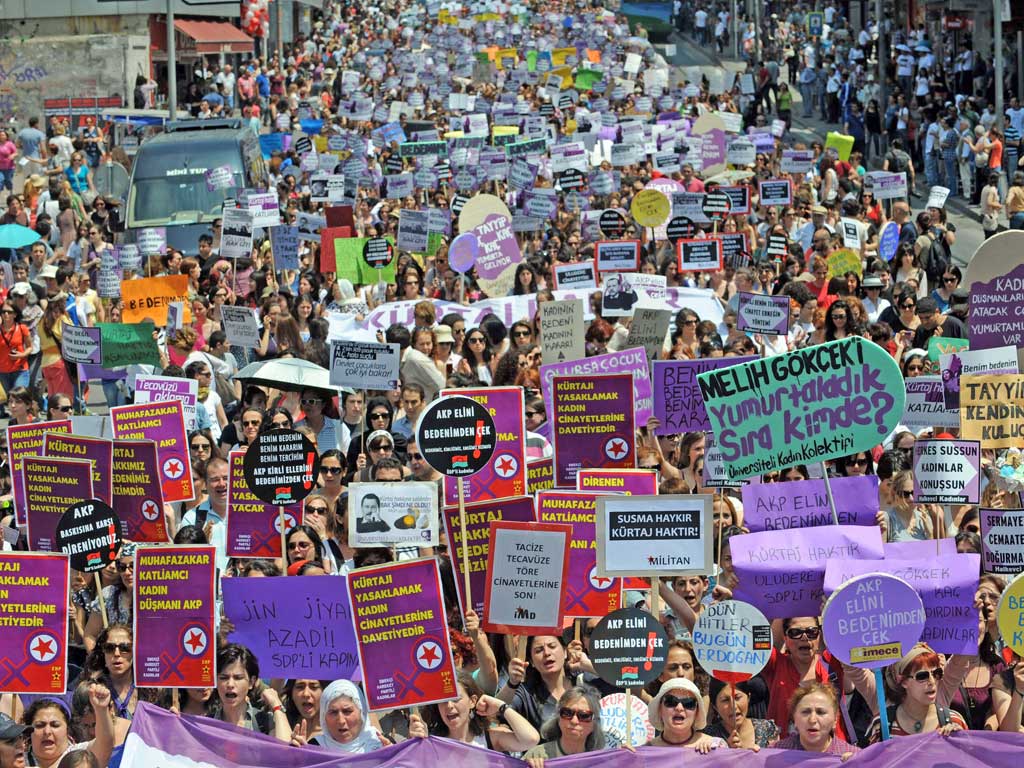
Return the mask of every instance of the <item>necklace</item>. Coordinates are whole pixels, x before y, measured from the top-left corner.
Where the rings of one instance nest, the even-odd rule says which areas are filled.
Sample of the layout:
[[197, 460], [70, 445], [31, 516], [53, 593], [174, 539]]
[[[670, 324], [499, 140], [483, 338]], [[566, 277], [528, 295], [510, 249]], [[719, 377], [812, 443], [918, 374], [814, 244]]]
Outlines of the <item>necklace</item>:
[[675, 742], [668, 740], [663, 732], [660, 737], [663, 742], [672, 746], [684, 746], [688, 743], [690, 739], [688, 738], [678, 742]]

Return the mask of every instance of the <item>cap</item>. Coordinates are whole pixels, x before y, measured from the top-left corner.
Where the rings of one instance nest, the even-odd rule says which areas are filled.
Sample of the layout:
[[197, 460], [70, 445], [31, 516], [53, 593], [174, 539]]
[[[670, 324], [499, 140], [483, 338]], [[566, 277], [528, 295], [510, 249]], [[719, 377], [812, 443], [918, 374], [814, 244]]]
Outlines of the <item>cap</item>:
[[874, 276], [864, 277], [862, 284], [863, 289], [881, 289], [883, 286], [881, 279]]
[[648, 720], [656, 730], [663, 730], [663, 720], [661, 716], [660, 707], [664, 695], [674, 690], [685, 690], [697, 700], [697, 712], [693, 726], [695, 730], [701, 730], [706, 726], [707, 714], [707, 706], [703, 696], [695, 683], [685, 678], [674, 678], [663, 682], [657, 694], [648, 704]]
[[951, 299], [955, 300], [959, 303], [966, 302], [969, 300], [969, 291], [967, 287], [960, 285], [951, 293]]
[[812, 206], [810, 210], [812, 214], [827, 215], [828, 211], [824, 206], [819, 204]]
[[454, 343], [451, 327], [445, 324], [439, 324], [434, 328], [436, 341], [438, 344], [445, 343]]
[[938, 305], [935, 299], [929, 296], [919, 299], [916, 309], [916, 313], [919, 315], [924, 314], [931, 314], [938, 311]]
[[55, 279], [58, 271], [56, 266], [51, 264], [52, 265], [46, 265], [39, 271], [38, 276], [44, 279]]
[[27, 282], [16, 282], [9, 292], [10, 296], [29, 296], [33, 291], [31, 285]]
[[19, 724], [8, 716], [0, 713], [0, 741], [7, 741], [19, 738], [30, 729], [29, 726]]

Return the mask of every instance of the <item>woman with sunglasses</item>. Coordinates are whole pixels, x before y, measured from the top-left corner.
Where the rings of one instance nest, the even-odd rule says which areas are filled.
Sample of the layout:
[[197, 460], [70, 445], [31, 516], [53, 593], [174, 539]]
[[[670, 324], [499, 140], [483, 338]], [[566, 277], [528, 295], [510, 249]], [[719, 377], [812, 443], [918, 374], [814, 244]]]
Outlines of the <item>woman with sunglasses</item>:
[[79, 152], [74, 152], [71, 157], [71, 165], [64, 169], [64, 173], [71, 186], [72, 191], [80, 196], [88, 192], [95, 194], [96, 191], [91, 171], [86, 163], [83, 155]]
[[[926, 645], [922, 643], [917, 645], [899, 661], [887, 668], [885, 674], [889, 697], [898, 703], [887, 707], [890, 733], [892, 737], [913, 735], [937, 731], [942, 735], [948, 735], [957, 730], [968, 730], [968, 725], [960, 713], [945, 706], [959, 686], [962, 675], [952, 673], [947, 677], [940, 656]], [[865, 738], [870, 745], [882, 740], [880, 719], [876, 717], [869, 728]]]
[[349, 550], [348, 557], [339, 542], [338, 517], [336, 513], [336, 505], [325, 495], [320, 491], [316, 491], [304, 500], [303, 511], [303, 523], [314, 529], [320, 537], [323, 545], [322, 558], [326, 571], [333, 573], [347, 572], [346, 561], [350, 558], [353, 551]]
[[533, 330], [529, 323], [521, 320], [513, 323], [509, 331], [510, 345], [510, 351], [514, 351], [522, 347], [526, 347], [533, 344]]
[[286, 534], [285, 543], [287, 562], [289, 566], [301, 561], [312, 561], [323, 566], [325, 571], [327, 570], [323, 560], [325, 548], [323, 544], [323, 540], [312, 525], [304, 523], [294, 527]]
[[839, 755], [845, 760], [861, 750], [836, 734], [837, 724], [841, 722], [838, 699], [834, 689], [829, 685], [816, 681], [809, 681], [798, 685], [788, 702], [789, 718], [795, 727], [789, 736], [775, 743], [775, 748]]
[[649, 746], [673, 748], [689, 748], [706, 755], [710, 750], [729, 746], [723, 739], [702, 733], [707, 723], [707, 706], [696, 684], [685, 678], [673, 678], [663, 683], [657, 694], [648, 704], [648, 718], [658, 735], [648, 742]]
[[870, 453], [862, 451], [848, 456], [842, 457], [836, 460], [836, 464], [839, 474], [844, 477], [874, 475], [874, 470], [873, 461]]
[[941, 520], [942, 511], [939, 507], [916, 504], [914, 500], [914, 476], [912, 470], [906, 469], [895, 473], [892, 478], [892, 503], [883, 507], [886, 517], [886, 524], [888, 541], [928, 540], [933, 539], [937, 521]]
[[541, 743], [528, 750], [522, 758], [530, 768], [543, 768], [546, 759], [606, 749], [606, 740], [601, 719], [601, 705], [598, 692], [590, 686], [574, 686], [564, 692], [558, 701], [555, 714], [542, 724], [539, 735]]
[[329, 415], [328, 410], [331, 406], [328, 394], [322, 390], [314, 389], [306, 389], [301, 392], [300, 403], [304, 417], [295, 422], [295, 427], [304, 426], [309, 427], [316, 435], [316, 441], [319, 448], [323, 450], [338, 448], [342, 437], [342, 425], [340, 420]]
[[239, 417], [240, 435], [239, 442], [230, 447], [232, 451], [239, 450], [244, 450], [255, 441], [259, 434], [264, 422], [264, 411], [260, 408], [252, 406], [248, 406], [242, 409]]
[[17, 387], [27, 387], [29, 383], [29, 364], [28, 359], [32, 353], [34, 339], [27, 326], [21, 322], [21, 312], [9, 298], [0, 305], [0, 383], [8, 394]]
[[[332, 509], [345, 490], [344, 481], [348, 465], [345, 455], [339, 449], [329, 449], [320, 454], [320, 462], [319, 492], [330, 502]], [[355, 443], [361, 439], [357, 436]]]
[[133, 660], [133, 639], [131, 626], [123, 624], [112, 624], [100, 633], [95, 647], [86, 659], [82, 676], [86, 679], [106, 685], [111, 693], [113, 709], [117, 717], [131, 721], [139, 700], [151, 702], [156, 701], [157, 689], [147, 688], [137, 689], [134, 683]]
[[919, 349], [912, 349], [903, 354], [903, 360], [901, 364], [901, 370], [905, 379], [914, 378], [925, 374], [927, 362], [927, 354], [925, 350]]
[[[104, 587], [102, 591], [108, 626], [118, 624], [131, 627], [133, 617], [133, 591], [134, 559], [136, 544], [131, 542], [123, 542], [115, 567], [120, 579], [110, 586]], [[89, 605], [89, 617], [85, 630], [85, 645], [88, 650], [93, 650], [98, 643], [98, 639], [105, 628], [99, 601], [95, 600]]]
[[407, 301], [418, 300], [422, 298], [422, 293], [423, 279], [422, 274], [417, 266], [410, 262], [399, 274], [397, 282], [397, 296], [399, 301]]
[[[974, 606], [978, 609], [980, 622], [978, 656], [966, 657], [967, 665], [962, 684], [950, 698], [950, 707], [960, 712], [973, 730], [990, 730], [993, 722], [998, 730], [1017, 732], [1021, 725], [1021, 714], [1024, 699], [1018, 691], [1024, 691], [1024, 665], [1018, 662], [1008, 669], [998, 650], [1001, 646], [1000, 633], [997, 623], [997, 607], [1007, 582], [1003, 577], [992, 574], [981, 574], [974, 598]], [[978, 521], [972, 526], [977, 529]]]
[[460, 373], [474, 376], [484, 385], [490, 386], [493, 380], [491, 369], [492, 353], [487, 335], [479, 327], [474, 327], [466, 333], [462, 356], [457, 369]]
[[963, 278], [963, 274], [959, 267], [951, 264], [943, 271], [940, 284], [930, 295], [935, 299], [938, 306], [938, 311], [944, 314], [948, 312], [953, 292], [959, 287]]
[[190, 457], [194, 460], [205, 462], [216, 456], [220, 455], [216, 442], [213, 438], [209, 429], [200, 429], [194, 431], [189, 434], [189, 447]]

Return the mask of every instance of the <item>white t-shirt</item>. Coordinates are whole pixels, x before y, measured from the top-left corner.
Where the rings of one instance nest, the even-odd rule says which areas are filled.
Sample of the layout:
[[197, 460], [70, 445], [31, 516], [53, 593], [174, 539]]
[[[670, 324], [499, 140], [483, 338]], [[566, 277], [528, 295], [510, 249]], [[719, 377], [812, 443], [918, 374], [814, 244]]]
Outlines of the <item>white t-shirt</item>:
[[702, 9], [699, 10], [694, 13], [695, 19], [695, 24], [697, 28], [705, 28], [707, 23], [708, 13]]

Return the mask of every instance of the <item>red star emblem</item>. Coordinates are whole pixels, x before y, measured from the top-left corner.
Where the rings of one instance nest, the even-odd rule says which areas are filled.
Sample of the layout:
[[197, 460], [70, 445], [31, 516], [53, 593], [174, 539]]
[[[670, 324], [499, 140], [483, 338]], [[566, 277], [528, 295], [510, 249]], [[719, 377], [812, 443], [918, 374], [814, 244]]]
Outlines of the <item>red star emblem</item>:
[[181, 472], [181, 466], [179, 462], [174, 460], [168, 462], [167, 466], [167, 470], [168, 474], [173, 474], [175, 475]]
[[205, 641], [201, 633], [194, 631], [189, 634], [189, 636], [184, 643], [192, 648], [193, 653], [195, 653], [204, 646]]
[[52, 640], [45, 640], [40, 637], [32, 648], [32, 650], [39, 658], [44, 658], [55, 653]]
[[611, 582], [611, 579], [607, 577], [595, 577], [593, 581], [598, 587], [602, 587], [606, 584]]
[[502, 474], [509, 473], [509, 474], [516, 468], [511, 458], [511, 457], [506, 456], [501, 458], [497, 464], [497, 468]]
[[419, 658], [426, 663], [431, 666], [439, 659], [435, 646], [431, 645], [426, 645], [421, 652]]
[[609, 447], [609, 453], [618, 459], [629, 451], [622, 440], [616, 440], [611, 443]]

